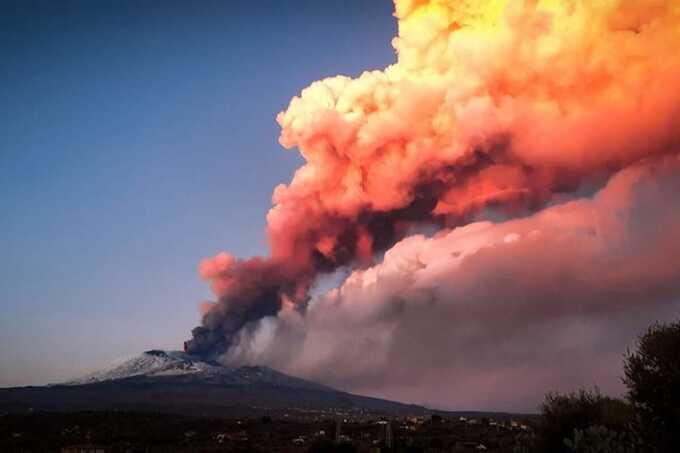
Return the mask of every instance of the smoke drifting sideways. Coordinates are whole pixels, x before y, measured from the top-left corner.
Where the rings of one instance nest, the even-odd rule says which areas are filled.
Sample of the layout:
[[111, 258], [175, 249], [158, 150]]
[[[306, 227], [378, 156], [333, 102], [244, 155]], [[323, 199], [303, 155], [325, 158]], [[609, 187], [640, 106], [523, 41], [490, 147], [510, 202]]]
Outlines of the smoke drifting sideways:
[[228, 362], [262, 364], [351, 391], [446, 408], [521, 411], [534, 411], [545, 391], [568, 391], [595, 385], [608, 394], [622, 393], [622, 353], [651, 322], [673, 320], [680, 312], [680, 157], [671, 156], [640, 163], [618, 173], [595, 196], [556, 204], [530, 216], [503, 222], [478, 222], [437, 233], [433, 238], [415, 234], [394, 245], [379, 264], [352, 272], [341, 286], [315, 298], [303, 314], [287, 305], [275, 316], [261, 319], [254, 328], [241, 330], [236, 346], [229, 351]]
[[468, 224], [478, 211], [491, 206], [510, 216], [541, 209], [557, 196], [602, 179], [643, 160], [677, 153], [680, 136], [680, 91], [674, 86], [680, 75], [680, 60], [671, 44], [680, 38], [680, 6], [677, 2], [613, 0], [599, 2], [420, 0], [396, 0], [395, 7], [400, 33], [393, 41], [398, 61], [382, 71], [366, 72], [354, 79], [341, 75], [316, 82], [301, 92], [277, 118], [282, 129], [280, 141], [285, 148], [298, 148], [306, 162], [288, 184], [275, 187], [272, 206], [267, 216], [270, 257], [239, 260], [224, 252], [201, 262], [200, 274], [210, 282], [217, 300], [206, 308], [201, 325], [184, 345], [187, 352], [216, 357], [230, 353], [245, 336], [238, 333], [292, 305], [303, 311], [309, 303], [309, 290], [318, 276], [344, 266], [359, 268], [370, 266], [376, 253], [386, 251], [421, 223], [445, 229]]

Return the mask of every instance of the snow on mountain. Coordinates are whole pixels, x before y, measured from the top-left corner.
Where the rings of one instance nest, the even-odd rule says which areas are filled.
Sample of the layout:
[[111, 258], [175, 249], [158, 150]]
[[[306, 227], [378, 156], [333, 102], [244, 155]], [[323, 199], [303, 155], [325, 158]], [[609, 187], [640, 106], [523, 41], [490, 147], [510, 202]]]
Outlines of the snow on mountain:
[[95, 372], [74, 380], [67, 382], [67, 384], [74, 385], [107, 381], [127, 378], [137, 376], [166, 376], [199, 373], [210, 374], [224, 372], [228, 369], [216, 363], [206, 362], [180, 351], [150, 350], [128, 360], [119, 365]]
[[198, 382], [229, 385], [266, 385], [279, 387], [302, 388], [318, 390], [332, 390], [327, 387], [287, 375], [267, 367], [259, 366], [226, 367], [215, 361], [206, 361], [198, 357], [179, 351], [149, 350], [120, 364], [65, 383], [65, 385], [76, 385], [89, 384], [133, 378], [146, 379], [158, 379], [174, 377], [177, 382]]

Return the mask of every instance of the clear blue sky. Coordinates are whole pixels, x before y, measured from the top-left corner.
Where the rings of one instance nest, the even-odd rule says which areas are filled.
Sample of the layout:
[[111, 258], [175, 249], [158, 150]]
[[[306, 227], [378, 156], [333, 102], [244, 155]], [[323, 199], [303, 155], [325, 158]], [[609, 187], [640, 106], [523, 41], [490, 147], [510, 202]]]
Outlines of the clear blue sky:
[[199, 319], [196, 303], [210, 295], [207, 287], [195, 273], [199, 259], [225, 249], [241, 256], [266, 253], [264, 226], [273, 186], [288, 181], [301, 158], [280, 148], [275, 117], [299, 91], [315, 79], [338, 74], [357, 75], [364, 70], [382, 68], [395, 59], [389, 42], [397, 30], [390, 0], [226, 1], [84, 1], [3, 2], [0, 20], [0, 277], [0, 386], [56, 382], [150, 348], [178, 348]]

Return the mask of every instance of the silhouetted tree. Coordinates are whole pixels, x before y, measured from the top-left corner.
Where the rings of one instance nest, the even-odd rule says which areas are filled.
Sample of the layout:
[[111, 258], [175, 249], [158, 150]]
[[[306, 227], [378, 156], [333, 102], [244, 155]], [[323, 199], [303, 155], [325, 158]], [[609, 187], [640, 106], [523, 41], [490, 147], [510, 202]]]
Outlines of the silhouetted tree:
[[625, 362], [625, 382], [629, 390], [628, 397], [636, 410], [642, 430], [648, 443], [658, 451], [680, 451], [680, 321], [668, 325], [658, 324], [651, 326], [639, 340], [637, 350], [626, 355]]
[[603, 427], [614, 432], [623, 432], [627, 430], [627, 426], [632, 418], [632, 408], [622, 400], [612, 398], [601, 395], [598, 391], [582, 390], [578, 392], [565, 395], [554, 393], [548, 393], [542, 406], [542, 418], [537, 427], [535, 443], [536, 451], [555, 453], [572, 451], [565, 440], [573, 439], [577, 432], [585, 431], [592, 427]]

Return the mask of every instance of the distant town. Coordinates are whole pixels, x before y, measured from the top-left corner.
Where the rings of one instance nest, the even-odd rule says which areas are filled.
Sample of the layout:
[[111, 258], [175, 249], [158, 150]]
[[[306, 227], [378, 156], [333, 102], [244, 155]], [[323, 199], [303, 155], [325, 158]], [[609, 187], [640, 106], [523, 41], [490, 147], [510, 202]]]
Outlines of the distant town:
[[5, 415], [0, 418], [0, 450], [4, 452], [29, 452], [59, 451], [63, 453], [210, 452], [362, 452], [370, 453], [395, 452], [513, 452], [518, 438], [532, 431], [532, 418], [506, 418], [442, 415], [390, 417], [331, 410], [308, 412], [306, 416], [284, 414], [280, 417], [236, 418], [212, 418], [177, 416], [164, 414], [119, 412], [84, 412], [67, 414], [39, 413]]

